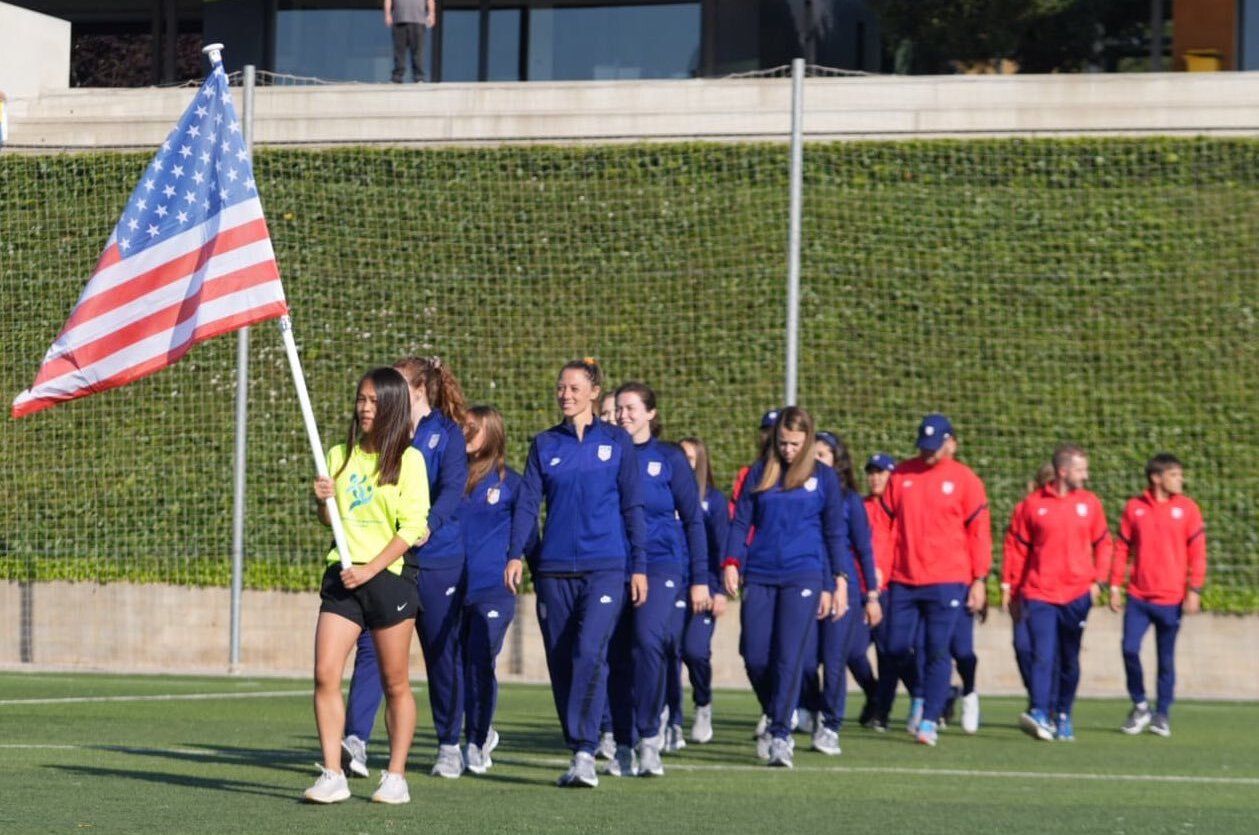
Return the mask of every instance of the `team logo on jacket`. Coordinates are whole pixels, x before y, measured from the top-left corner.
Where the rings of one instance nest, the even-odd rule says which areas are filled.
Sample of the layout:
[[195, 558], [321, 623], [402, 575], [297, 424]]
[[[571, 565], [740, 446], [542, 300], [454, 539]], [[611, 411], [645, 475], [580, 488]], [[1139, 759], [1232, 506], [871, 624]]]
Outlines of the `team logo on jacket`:
[[[942, 483], [941, 487], [942, 491], [945, 495], [950, 495], [954, 492], [955, 488], [955, 484], [951, 481], [946, 480]], [[929, 430], [932, 427], [928, 427]]]
[[495, 487], [487, 490], [486, 498], [488, 505], [495, 505], [499, 502], [501, 493], [500, 488]]
[[1040, 507], [1037, 511], [1037, 515], [1042, 517], [1048, 515], [1048, 508], [1044, 507]]
[[654, 477], [658, 476], [662, 469], [662, 464], [658, 461], [649, 461], [646, 469], [649, 476]]
[[1081, 517], [1087, 517], [1088, 513], [1088, 508], [1087, 504], [1083, 502], [1076, 503], [1076, 510], [1077, 514]]
[[702, 510], [706, 512], [709, 510], [709, 501], [705, 500], [701, 502]]
[[686, 604], [683, 600], [680, 599], [675, 601], [675, 608], [685, 608]]
[[813, 593], [811, 589], [803, 589], [801, 592], [801, 597], [806, 598], [811, 597]]
[[1171, 510], [1171, 514], [1172, 518], [1177, 519], [1181, 519], [1184, 514], [1183, 508], [1179, 507], [1173, 507]]
[[550, 459], [549, 466], [554, 467], [561, 463], [561, 457], [554, 457]]
[[664, 584], [666, 588], [671, 588], [669, 589], [675, 588], [675, 581], [671, 580], [666, 580], [665, 584]]
[[500, 619], [500, 614], [498, 610], [494, 609], [495, 610], [490, 610], [487, 614], [487, 619]]
[[430, 450], [435, 449], [440, 442], [440, 436], [435, 433], [430, 435], [427, 441], [427, 445]]
[[914, 483], [912, 479], [906, 479], [903, 483], [903, 488], [908, 489], [912, 487]]
[[1137, 517], [1141, 517], [1145, 514], [1145, 510], [1140, 508], [1139, 508], [1135, 510], [1135, 514]]
[[817, 477], [813, 476], [807, 480], [804, 484], [805, 489], [810, 492], [816, 491], [818, 486], [818, 482]]
[[609, 595], [601, 595], [599, 602], [602, 604], [612, 604], [612, 597]]
[[602, 444], [598, 446], [597, 455], [600, 461], [609, 461], [612, 456], [612, 446], [607, 444]]

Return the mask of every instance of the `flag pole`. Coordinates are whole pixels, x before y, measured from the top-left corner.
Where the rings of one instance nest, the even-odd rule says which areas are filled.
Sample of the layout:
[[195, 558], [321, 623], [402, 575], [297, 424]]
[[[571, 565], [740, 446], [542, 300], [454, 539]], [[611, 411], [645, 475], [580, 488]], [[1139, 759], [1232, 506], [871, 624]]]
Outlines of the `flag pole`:
[[[323, 477], [329, 476], [319, 433], [299, 357], [296, 343], [292, 333], [291, 318], [286, 314], [279, 318], [278, 323], [293, 379], [317, 475]], [[327, 498], [325, 505], [342, 567], [348, 569], [351, 565], [348, 546], [335, 497]], [[208, 44], [203, 50], [215, 67], [221, 64], [222, 43]], [[250, 157], [252, 163], [252, 147], [247, 147]], [[252, 141], [252, 126], [250, 126], [250, 138]]]

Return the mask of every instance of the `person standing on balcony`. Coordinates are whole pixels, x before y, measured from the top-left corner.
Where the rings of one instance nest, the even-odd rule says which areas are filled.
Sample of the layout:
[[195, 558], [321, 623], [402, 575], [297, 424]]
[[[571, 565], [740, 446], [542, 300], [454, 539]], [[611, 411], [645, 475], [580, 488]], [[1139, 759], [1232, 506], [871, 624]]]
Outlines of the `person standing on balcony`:
[[384, 0], [385, 25], [392, 30], [393, 58], [392, 83], [403, 83], [407, 59], [409, 54], [413, 82], [425, 81], [423, 66], [423, 27], [434, 28], [436, 20], [435, 0]]

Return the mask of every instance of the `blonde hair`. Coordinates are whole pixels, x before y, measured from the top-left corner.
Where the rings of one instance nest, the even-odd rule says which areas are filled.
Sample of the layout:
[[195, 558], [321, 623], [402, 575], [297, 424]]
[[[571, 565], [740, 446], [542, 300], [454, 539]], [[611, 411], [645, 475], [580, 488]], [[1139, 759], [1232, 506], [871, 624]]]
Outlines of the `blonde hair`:
[[[791, 406], [783, 410], [776, 424], [770, 450], [765, 459], [765, 469], [753, 492], [764, 492], [778, 485], [779, 481], [783, 490], [799, 489], [814, 473], [816, 460], [811, 453], [816, 439], [814, 423], [808, 412], [799, 407]], [[804, 432], [806, 436], [800, 452], [793, 461], [788, 464], [783, 457], [777, 442], [783, 429]]]
[[474, 406], [468, 412], [464, 427], [465, 441], [470, 442], [480, 430], [484, 432], [483, 442], [479, 450], [468, 457], [468, 477], [464, 495], [470, 495], [476, 485], [492, 471], [497, 471], [500, 481], [506, 478], [505, 447], [506, 443], [504, 422], [501, 413], [491, 406]]

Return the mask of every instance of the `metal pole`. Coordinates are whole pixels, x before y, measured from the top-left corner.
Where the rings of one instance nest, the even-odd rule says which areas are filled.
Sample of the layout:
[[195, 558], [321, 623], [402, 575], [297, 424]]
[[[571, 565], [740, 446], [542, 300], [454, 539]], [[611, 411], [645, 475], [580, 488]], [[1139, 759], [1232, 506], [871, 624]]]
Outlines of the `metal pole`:
[[1149, 68], [1150, 72], [1162, 72], [1163, 47], [1164, 9], [1162, 0], [1151, 0], [1150, 11]]
[[[250, 329], [245, 327], [238, 330], [234, 462], [232, 534], [232, 559], [229, 668], [230, 673], [239, 673], [241, 641], [241, 617], [242, 611], [247, 459], [247, 430], [249, 354]], [[242, 121], [243, 138], [246, 151], [251, 153], [254, 109], [255, 65], [247, 64], [243, 72], [243, 98]]]
[[797, 403], [799, 338], [800, 270], [803, 150], [802, 145], [803, 95], [805, 67], [805, 59], [797, 58], [792, 61], [791, 162], [790, 167], [790, 208], [789, 223], [785, 385], [784, 404], [789, 407]]

